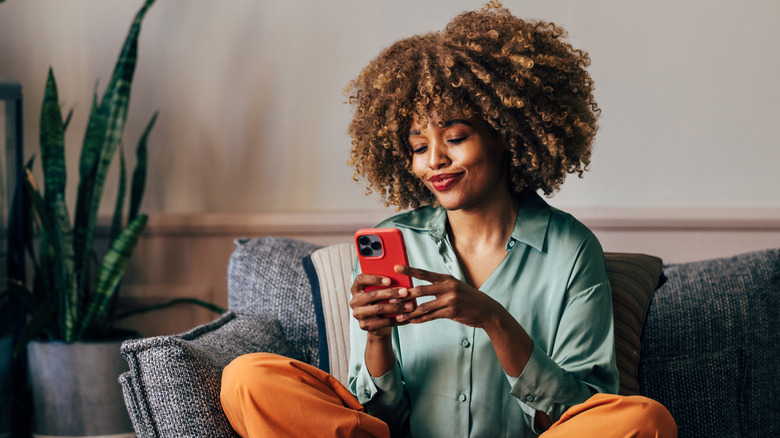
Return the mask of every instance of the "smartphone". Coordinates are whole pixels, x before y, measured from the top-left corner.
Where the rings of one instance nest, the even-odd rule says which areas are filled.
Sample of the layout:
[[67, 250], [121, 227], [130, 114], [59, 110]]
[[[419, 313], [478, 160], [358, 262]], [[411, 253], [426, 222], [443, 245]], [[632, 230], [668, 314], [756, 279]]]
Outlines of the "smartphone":
[[[396, 287], [412, 288], [411, 278], [405, 275], [399, 274], [394, 271], [394, 265], [409, 266], [402, 233], [397, 228], [374, 228], [358, 230], [355, 234], [355, 243], [357, 247], [358, 257], [362, 273], [380, 275], [391, 279], [391, 284], [387, 286], [373, 286], [366, 289], [368, 290]], [[387, 317], [394, 317], [398, 314], [386, 314]]]

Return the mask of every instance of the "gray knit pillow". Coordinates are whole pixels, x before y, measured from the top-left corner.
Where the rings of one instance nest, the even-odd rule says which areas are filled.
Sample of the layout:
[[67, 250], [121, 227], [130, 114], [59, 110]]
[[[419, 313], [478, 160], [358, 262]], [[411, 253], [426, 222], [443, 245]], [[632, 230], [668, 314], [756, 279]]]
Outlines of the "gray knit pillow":
[[278, 320], [267, 316], [253, 315], [238, 315], [232, 312], [228, 312], [216, 320], [179, 335], [130, 340], [122, 343], [121, 352], [130, 365], [130, 371], [122, 375], [120, 379], [134, 427], [139, 436], [220, 437], [237, 437], [221, 408], [219, 396], [222, 370], [230, 361], [241, 355], [254, 352], [269, 352], [290, 356], [290, 351]]
[[319, 247], [316, 245], [296, 240], [276, 237], [235, 240], [236, 248], [230, 258], [228, 266], [228, 305], [230, 310], [243, 314], [268, 314], [280, 321], [292, 351], [291, 357], [315, 366], [319, 365], [318, 334], [313, 301], [309, 281], [303, 266], [302, 259]]

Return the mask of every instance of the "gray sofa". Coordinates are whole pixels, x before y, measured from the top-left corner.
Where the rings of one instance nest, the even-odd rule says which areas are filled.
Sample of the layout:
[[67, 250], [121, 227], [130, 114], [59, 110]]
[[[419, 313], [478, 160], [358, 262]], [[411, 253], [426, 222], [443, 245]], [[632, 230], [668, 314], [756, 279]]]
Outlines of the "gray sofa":
[[[660, 401], [669, 408], [678, 423], [679, 437], [780, 437], [780, 249], [756, 252], [723, 259], [663, 266], [659, 258], [638, 254], [606, 254], [608, 271], [613, 290], [617, 357], [621, 378], [621, 394], [643, 394]], [[219, 385], [222, 368], [238, 355], [259, 351], [276, 352], [316, 365], [344, 381], [347, 368], [349, 307], [349, 274], [354, 262], [354, 248], [348, 243], [321, 248], [301, 241], [270, 237], [239, 240], [228, 266], [229, 311], [212, 322], [179, 335], [125, 341], [121, 350], [131, 369], [120, 377], [125, 399], [138, 437], [236, 437], [219, 406]]]

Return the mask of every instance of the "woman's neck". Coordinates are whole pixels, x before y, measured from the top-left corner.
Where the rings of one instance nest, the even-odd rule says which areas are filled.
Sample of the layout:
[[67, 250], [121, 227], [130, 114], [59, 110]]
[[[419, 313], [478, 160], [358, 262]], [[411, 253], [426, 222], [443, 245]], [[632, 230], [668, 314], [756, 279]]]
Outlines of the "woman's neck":
[[519, 197], [507, 192], [506, 196], [499, 197], [492, 202], [485, 203], [476, 209], [447, 211], [450, 238], [453, 244], [459, 251], [466, 251], [470, 253], [478, 253], [504, 247], [515, 225], [519, 203]]

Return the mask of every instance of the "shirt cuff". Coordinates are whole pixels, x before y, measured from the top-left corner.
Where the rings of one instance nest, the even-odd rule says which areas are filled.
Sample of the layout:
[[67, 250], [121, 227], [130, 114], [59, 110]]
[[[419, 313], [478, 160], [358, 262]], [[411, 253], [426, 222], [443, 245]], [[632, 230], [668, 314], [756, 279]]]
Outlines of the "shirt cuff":
[[372, 411], [382, 411], [396, 406], [399, 400], [403, 398], [403, 386], [399, 368], [396, 363], [387, 373], [379, 377], [372, 377], [367, 370], [365, 360], [357, 376], [356, 386], [357, 394], [355, 394], [361, 404], [365, 406], [370, 405]]
[[[532, 420], [536, 413], [536, 409], [533, 408], [527, 405], [518, 399], [520, 406], [524, 413], [528, 415]], [[505, 374], [509, 383], [511, 388], [514, 388], [517, 383], [519, 379], [518, 377], [513, 377], [507, 374]]]
[[528, 362], [519, 377], [515, 378], [509, 377], [512, 388], [510, 393], [520, 401], [524, 412], [534, 417], [536, 411], [546, 412], [553, 420], [556, 416], [554, 410], [556, 403], [554, 402], [555, 396], [559, 391], [559, 386], [563, 371], [552, 359], [535, 344]]

